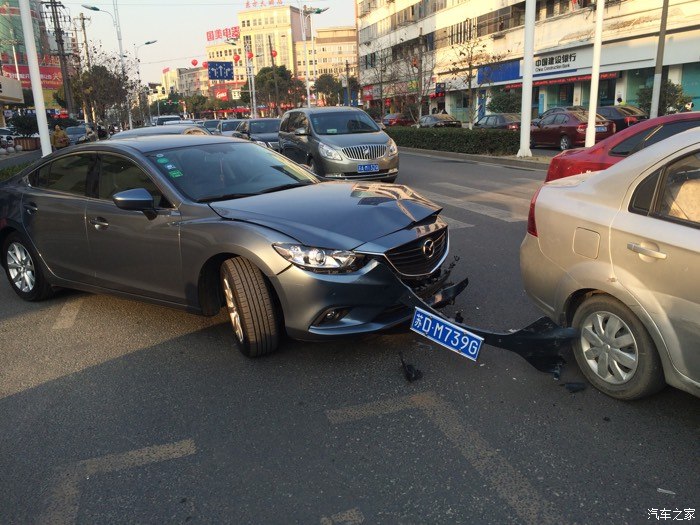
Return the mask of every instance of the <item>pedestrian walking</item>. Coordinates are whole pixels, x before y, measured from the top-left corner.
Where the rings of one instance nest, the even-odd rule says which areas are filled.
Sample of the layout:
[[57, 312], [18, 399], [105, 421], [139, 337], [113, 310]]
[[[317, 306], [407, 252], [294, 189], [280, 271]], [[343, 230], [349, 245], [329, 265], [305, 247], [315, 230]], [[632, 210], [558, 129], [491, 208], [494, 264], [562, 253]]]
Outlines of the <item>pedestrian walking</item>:
[[55, 126], [55, 130], [51, 138], [51, 144], [54, 150], [57, 150], [66, 147], [70, 145], [70, 140], [66, 132], [58, 124]]

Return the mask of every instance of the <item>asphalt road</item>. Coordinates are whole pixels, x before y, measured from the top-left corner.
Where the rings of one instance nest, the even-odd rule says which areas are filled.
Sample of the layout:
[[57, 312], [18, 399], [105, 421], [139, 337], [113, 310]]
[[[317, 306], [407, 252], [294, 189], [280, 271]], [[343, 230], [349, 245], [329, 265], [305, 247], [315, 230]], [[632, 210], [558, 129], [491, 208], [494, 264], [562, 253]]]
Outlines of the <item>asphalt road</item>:
[[[583, 380], [570, 355], [560, 381], [535, 370], [514, 353], [485, 346], [476, 364], [406, 332], [321, 344], [286, 342], [278, 354], [252, 361], [235, 352], [226, 316], [207, 318], [110, 297], [67, 292], [39, 305], [21, 302], [3, 278], [0, 290], [0, 523], [308, 523], [333, 524], [648, 523], [649, 509], [698, 509], [700, 490], [698, 472], [700, 412], [699, 399], [669, 388], [653, 398], [629, 404], [613, 400], [590, 388], [572, 395], [560, 384]], [[524, 326], [540, 315], [522, 291], [517, 258], [530, 198], [545, 173], [402, 153], [399, 181], [440, 202], [452, 226], [451, 252], [460, 258], [455, 271], [472, 281], [451, 311], [460, 310], [468, 324], [502, 330]], [[398, 351], [422, 371], [425, 377], [409, 385], [400, 372]]]

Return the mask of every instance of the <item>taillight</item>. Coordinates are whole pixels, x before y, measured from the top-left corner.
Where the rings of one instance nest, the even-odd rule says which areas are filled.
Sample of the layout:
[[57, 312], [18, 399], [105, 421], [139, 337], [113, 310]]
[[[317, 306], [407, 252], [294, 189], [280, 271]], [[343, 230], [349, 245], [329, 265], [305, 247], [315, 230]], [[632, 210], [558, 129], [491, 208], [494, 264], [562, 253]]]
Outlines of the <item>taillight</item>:
[[576, 129], [578, 133], [584, 133], [586, 132], [587, 124], [579, 124]]
[[527, 224], [527, 232], [532, 235], [536, 237], [538, 236], [535, 217], [535, 209], [536, 201], [542, 186], [536, 190], [531, 200], [529, 210]]
[[628, 126], [631, 125], [635, 124], [639, 122], [639, 119], [636, 117], [629, 116], [631, 117], [625, 117], [624, 121]]
[[507, 125], [507, 129], [512, 130], [518, 130], [520, 126], [518, 125], [520, 124], [512, 123]]

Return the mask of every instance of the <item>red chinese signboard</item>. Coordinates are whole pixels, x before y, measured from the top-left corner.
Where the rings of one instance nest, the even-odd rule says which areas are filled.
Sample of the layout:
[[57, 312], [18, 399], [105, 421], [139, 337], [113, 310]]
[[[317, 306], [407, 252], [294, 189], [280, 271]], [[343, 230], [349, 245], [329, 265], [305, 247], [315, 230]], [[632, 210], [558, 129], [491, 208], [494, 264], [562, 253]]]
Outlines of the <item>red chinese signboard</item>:
[[245, 5], [246, 9], [255, 8], [261, 7], [259, 8], [278, 6], [283, 6], [283, 0], [248, 0]]
[[[60, 88], [63, 85], [61, 71], [60, 67], [50, 66], [39, 66], [42, 85], [43, 88], [52, 90]], [[28, 66], [23, 65], [19, 65], [19, 74], [22, 86], [23, 89], [31, 89], [31, 83]], [[4, 74], [12, 78], [16, 78], [16, 74], [14, 65], [7, 64], [3, 64], [2, 69]]]
[[236, 40], [240, 38], [240, 26], [233, 26], [220, 29], [211, 30], [206, 32], [207, 41], [211, 41], [225, 39], [232, 39]]
[[214, 95], [216, 99], [224, 101], [228, 101], [229, 100], [228, 91], [227, 89], [222, 89], [224, 90], [219, 89], [214, 91]]
[[[554, 85], [586, 81], [590, 81], [592, 77], [591, 73], [586, 75], [581, 75], [569, 77], [551, 79], [537, 80], [533, 81], [533, 86], [541, 86]], [[601, 73], [599, 77], [601, 80], [618, 78], [618, 72], [607, 72], [605, 73]], [[505, 89], [513, 89], [522, 87], [522, 83], [505, 84]]]

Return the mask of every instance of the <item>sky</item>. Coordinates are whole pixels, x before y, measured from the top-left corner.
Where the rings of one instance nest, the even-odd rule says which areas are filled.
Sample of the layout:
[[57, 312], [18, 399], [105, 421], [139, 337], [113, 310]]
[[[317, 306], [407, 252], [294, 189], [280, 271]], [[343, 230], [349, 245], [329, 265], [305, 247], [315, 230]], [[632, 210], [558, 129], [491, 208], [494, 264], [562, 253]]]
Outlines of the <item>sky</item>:
[[[118, 6], [124, 53], [134, 55], [134, 44], [139, 45], [151, 40], [157, 40], [157, 43], [139, 48], [142, 82], [160, 82], [163, 68], [191, 67], [191, 60], [196, 59], [200, 64], [205, 60], [206, 35], [207, 31], [238, 25], [237, 12], [245, 8], [246, 0], [116, 0]], [[103, 49], [118, 53], [117, 35], [111, 18], [108, 14], [91, 11], [80, 6], [84, 4], [93, 5], [113, 13], [113, 0], [63, 0], [64, 4], [75, 20], [81, 12], [91, 19], [86, 25], [88, 41], [102, 44]], [[285, 5], [306, 5], [316, 7], [329, 7], [328, 11], [314, 17], [314, 27], [324, 27], [354, 25], [354, 0], [297, 0], [283, 0]]]

